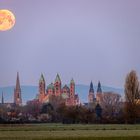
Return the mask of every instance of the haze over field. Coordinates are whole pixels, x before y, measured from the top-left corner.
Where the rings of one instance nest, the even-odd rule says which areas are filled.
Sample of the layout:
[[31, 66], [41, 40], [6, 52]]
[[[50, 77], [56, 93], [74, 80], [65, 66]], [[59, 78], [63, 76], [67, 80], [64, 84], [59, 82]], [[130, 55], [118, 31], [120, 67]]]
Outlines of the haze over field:
[[4, 32], [0, 32], [0, 87], [14, 85], [16, 77], [17, 71], [19, 71], [21, 84], [24, 85], [38, 85], [38, 80], [41, 73], [44, 73], [47, 84], [51, 83], [55, 77], [56, 73], [60, 74], [63, 83], [69, 83], [70, 79], [73, 77], [76, 83], [89, 85], [90, 81], [93, 80], [93, 83], [97, 83], [99, 79], [103, 85], [107, 85], [113, 87], [118, 87], [123, 88], [126, 74], [131, 70], [134, 69], [140, 74], [139, 56], [140, 48], [140, 15], [139, 17], [140, 9], [140, 0], [119, 0], [115, 1], [109, 0], [45, 0], [4, 0], [0, 0], [0, 9], [9, 9], [15, 14], [16, 20], [15, 26], [12, 30]]

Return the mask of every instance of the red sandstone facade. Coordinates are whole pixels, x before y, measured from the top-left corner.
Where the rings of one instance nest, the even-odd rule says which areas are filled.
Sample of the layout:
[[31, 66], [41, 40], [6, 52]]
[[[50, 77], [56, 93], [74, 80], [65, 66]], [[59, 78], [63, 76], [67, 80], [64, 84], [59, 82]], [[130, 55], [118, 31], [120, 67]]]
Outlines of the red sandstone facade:
[[78, 95], [75, 94], [75, 83], [73, 79], [71, 80], [70, 85], [70, 86], [65, 85], [62, 89], [62, 85], [61, 80], [59, 75], [57, 74], [55, 81], [55, 82], [48, 85], [46, 89], [46, 84], [43, 74], [42, 74], [40, 79], [39, 82], [39, 90], [38, 99], [40, 103], [48, 103], [49, 101], [49, 97], [52, 95], [58, 96], [62, 96], [63, 99], [65, 99], [65, 104], [68, 106], [72, 106], [79, 105], [79, 99]]

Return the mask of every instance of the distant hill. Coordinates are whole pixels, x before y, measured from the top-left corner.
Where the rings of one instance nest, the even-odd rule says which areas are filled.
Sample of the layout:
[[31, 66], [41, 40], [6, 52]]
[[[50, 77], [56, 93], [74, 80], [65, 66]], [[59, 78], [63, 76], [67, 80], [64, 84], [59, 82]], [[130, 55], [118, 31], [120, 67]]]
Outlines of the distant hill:
[[[38, 93], [38, 87], [36, 86], [21, 86], [22, 94], [23, 103], [25, 103], [29, 100], [31, 100], [35, 98]], [[13, 102], [13, 96], [14, 90], [14, 86], [10, 86], [8, 87], [0, 87], [0, 100], [1, 98], [1, 94], [3, 90], [5, 102]], [[89, 86], [85, 85], [76, 85], [76, 92], [79, 96], [81, 101], [83, 102], [87, 102], [87, 98], [89, 89]], [[119, 93], [123, 98], [124, 94], [123, 89], [116, 88], [104, 86], [102, 86], [102, 90], [105, 92], [110, 91], [114, 91], [112, 92]], [[94, 88], [95, 92], [97, 89], [96, 85]], [[1, 103], [1, 99], [0, 101]]]

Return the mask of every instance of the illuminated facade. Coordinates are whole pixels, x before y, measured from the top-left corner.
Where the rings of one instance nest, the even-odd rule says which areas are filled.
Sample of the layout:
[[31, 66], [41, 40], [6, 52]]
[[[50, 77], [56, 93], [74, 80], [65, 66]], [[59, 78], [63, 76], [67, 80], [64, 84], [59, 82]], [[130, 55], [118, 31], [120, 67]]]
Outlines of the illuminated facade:
[[39, 81], [39, 88], [38, 99], [40, 103], [47, 103], [49, 102], [49, 98], [51, 95], [60, 96], [65, 100], [65, 104], [68, 106], [74, 106], [79, 104], [79, 98], [77, 94], [75, 94], [75, 83], [73, 79], [70, 82], [70, 86], [64, 85], [66, 86], [62, 87], [61, 79], [59, 75], [60, 74], [57, 74], [55, 79], [54, 83], [49, 84], [46, 89], [46, 84], [45, 79], [43, 75], [44, 74], [42, 74]]

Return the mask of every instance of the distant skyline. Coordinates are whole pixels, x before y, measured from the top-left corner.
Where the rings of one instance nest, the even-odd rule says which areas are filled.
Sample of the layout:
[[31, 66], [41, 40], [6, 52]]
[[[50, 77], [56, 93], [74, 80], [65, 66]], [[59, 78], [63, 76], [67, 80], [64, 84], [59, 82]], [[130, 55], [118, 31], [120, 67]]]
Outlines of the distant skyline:
[[0, 9], [8, 9], [12, 11], [16, 18], [16, 23], [13, 29], [5, 32], [0, 32], [0, 87], [6, 86], [15, 85], [17, 72], [19, 72], [20, 80], [21, 85], [38, 85], [38, 81], [42, 72], [43, 73], [47, 84], [54, 82], [57, 73], [59, 73], [63, 83], [68, 83], [73, 77], [77, 85], [78, 84], [82, 84], [89, 85], [92, 79], [94, 85], [97, 85], [99, 79], [103, 85], [123, 88], [126, 75], [133, 69], [137, 71], [139, 78], [140, 76], [140, 64], [139, 60], [140, 56], [140, 0], [119, 0], [115, 1], [111, 0], [56, 0], [20, 0], [0, 0]]

